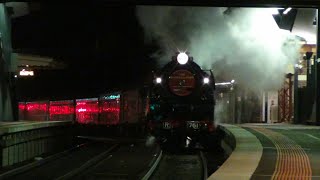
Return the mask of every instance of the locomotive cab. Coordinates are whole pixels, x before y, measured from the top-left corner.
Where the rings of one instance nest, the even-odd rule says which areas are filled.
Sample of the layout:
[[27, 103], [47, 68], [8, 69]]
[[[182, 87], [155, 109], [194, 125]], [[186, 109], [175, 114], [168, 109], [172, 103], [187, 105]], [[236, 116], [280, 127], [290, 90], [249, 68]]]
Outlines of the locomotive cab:
[[196, 146], [201, 147], [206, 147], [210, 146], [210, 141], [215, 137], [214, 114], [214, 107], [215, 103], [214, 92], [215, 86], [214, 77], [212, 71], [205, 71], [201, 69], [199, 65], [194, 62], [192, 57], [190, 57], [185, 53], [177, 53], [168, 64], [154, 74], [154, 81], [149, 96], [150, 100], [148, 118], [148, 126], [151, 133], [157, 138], [160, 143], [169, 143], [177, 145], [180, 147], [192, 147]]

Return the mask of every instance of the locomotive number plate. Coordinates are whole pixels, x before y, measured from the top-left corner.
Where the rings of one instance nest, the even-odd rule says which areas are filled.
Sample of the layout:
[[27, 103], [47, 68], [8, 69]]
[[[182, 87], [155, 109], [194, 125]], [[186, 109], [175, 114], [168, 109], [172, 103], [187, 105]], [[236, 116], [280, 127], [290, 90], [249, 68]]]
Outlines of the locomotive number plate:
[[200, 124], [197, 122], [188, 122], [187, 125], [188, 128], [197, 129], [201, 128], [200, 127]]
[[172, 127], [170, 123], [168, 122], [164, 122], [163, 124], [163, 128], [166, 129], [171, 129]]

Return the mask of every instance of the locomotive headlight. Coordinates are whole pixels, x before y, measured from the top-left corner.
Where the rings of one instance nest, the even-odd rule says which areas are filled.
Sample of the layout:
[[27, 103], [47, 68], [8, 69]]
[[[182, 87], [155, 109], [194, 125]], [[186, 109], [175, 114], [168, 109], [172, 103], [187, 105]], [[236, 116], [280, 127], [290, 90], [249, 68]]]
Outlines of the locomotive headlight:
[[189, 58], [187, 54], [185, 53], [179, 53], [177, 57], [177, 60], [179, 64], [183, 65], [187, 63]]
[[159, 84], [162, 82], [162, 79], [159, 77], [156, 78], [156, 83]]
[[209, 82], [209, 78], [207, 77], [206, 76], [203, 80], [204, 84], [208, 84]]

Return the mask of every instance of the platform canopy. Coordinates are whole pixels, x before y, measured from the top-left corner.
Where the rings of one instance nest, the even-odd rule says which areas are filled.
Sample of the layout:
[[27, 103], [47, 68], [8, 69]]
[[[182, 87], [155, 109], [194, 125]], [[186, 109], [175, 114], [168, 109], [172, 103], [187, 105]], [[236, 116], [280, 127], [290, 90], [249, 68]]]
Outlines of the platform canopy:
[[51, 57], [42, 56], [27, 54], [15, 53], [15, 55], [17, 62], [18, 67], [29, 67], [33, 69], [61, 69], [65, 68], [66, 65], [63, 63], [58, 61]]
[[296, 35], [303, 38], [306, 42], [308, 44], [316, 44], [317, 36], [317, 29], [316, 22], [317, 10], [315, 9], [305, 9], [301, 8], [299, 9], [298, 9], [294, 23], [291, 32]]

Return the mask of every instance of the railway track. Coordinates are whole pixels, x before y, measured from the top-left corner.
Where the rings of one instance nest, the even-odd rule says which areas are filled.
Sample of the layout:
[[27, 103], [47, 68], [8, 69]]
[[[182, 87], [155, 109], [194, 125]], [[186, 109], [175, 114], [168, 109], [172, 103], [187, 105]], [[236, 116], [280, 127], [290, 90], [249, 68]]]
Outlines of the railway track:
[[89, 146], [88, 144], [78, 147], [74, 150], [65, 152], [59, 157], [46, 161], [24, 171], [19, 172], [12, 176], [6, 176], [7, 178], [14, 179], [53, 179], [57, 180], [76, 179], [106, 179], [110, 180], [115, 179], [124, 179], [151, 180], [155, 179], [160, 180], [164, 179], [169, 180], [173, 179], [177, 180], [181, 179], [182, 180], [207, 179], [207, 169], [206, 158], [202, 152], [183, 154], [174, 154], [164, 153], [157, 148], [146, 148], [143, 143], [127, 143], [125, 140], [123, 144], [115, 143], [101, 143], [102, 141], [94, 142], [95, 146]]
[[76, 179], [141, 179], [147, 172], [150, 167], [157, 158], [159, 152], [159, 148], [153, 147], [147, 147], [139, 140], [129, 144], [129, 140], [122, 140], [121, 143], [114, 141], [107, 143], [102, 140], [98, 140], [94, 139], [94, 144], [78, 147], [74, 150], [65, 152], [54, 158], [39, 160], [44, 162], [36, 163], [39, 164], [10, 175], [7, 174], [4, 179], [53, 179], [57, 180]]
[[76, 176], [83, 171], [87, 170], [86, 169], [91, 167], [103, 160], [108, 159], [110, 156], [110, 152], [116, 149], [119, 145], [120, 144], [115, 144], [109, 148], [105, 151], [93, 157], [80, 166], [81, 167], [76, 168], [69, 172], [57, 178], [54, 179], [59, 180], [65, 180], [74, 178]]
[[151, 176], [144, 179], [157, 180], [202, 180], [207, 179], [207, 168], [206, 159], [201, 151], [200, 152], [193, 154], [171, 154], [167, 153], [163, 154], [158, 163], [155, 163], [154, 166], [156, 166], [155, 170], [153, 171]]
[[126, 144], [118, 146], [116, 150], [111, 153], [105, 158], [99, 161], [99, 162], [83, 171], [80, 171], [74, 176], [67, 179], [106, 179], [110, 180], [115, 179], [119, 180], [120, 179], [134, 179], [140, 180], [143, 178], [150, 168], [159, 155], [158, 150], [160, 149], [154, 148], [146, 148], [144, 144]]
[[85, 164], [98, 155], [110, 150], [115, 145], [104, 143], [88, 142], [75, 147], [60, 153], [55, 154], [45, 158], [38, 158], [41, 160], [35, 160], [34, 162], [10, 171], [0, 175], [0, 179], [10, 179], [14, 180], [25, 179], [56, 179]]

